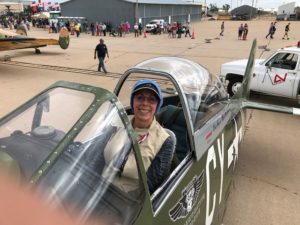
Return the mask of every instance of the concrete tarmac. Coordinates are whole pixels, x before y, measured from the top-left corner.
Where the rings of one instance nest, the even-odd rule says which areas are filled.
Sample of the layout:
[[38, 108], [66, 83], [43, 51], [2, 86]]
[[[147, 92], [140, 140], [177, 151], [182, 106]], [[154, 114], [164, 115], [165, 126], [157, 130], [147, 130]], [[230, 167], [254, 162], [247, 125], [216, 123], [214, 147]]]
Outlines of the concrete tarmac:
[[[290, 40], [281, 40], [286, 22], [278, 22], [274, 40], [264, 39], [272, 20], [256, 20], [247, 22], [249, 26], [249, 35], [247, 41], [237, 40], [238, 26], [245, 21], [225, 21], [225, 37], [219, 37], [221, 21], [204, 21], [192, 24], [196, 39], [185, 38], [177, 39], [169, 38], [167, 34], [135, 38], [133, 34], [129, 34], [125, 38], [111, 37], [103, 37], [109, 49], [110, 58], [105, 61], [109, 74], [86, 75], [72, 72], [56, 71], [46, 69], [0, 64], [0, 118], [51, 84], [59, 80], [65, 80], [94, 85], [113, 90], [119, 75], [131, 67], [143, 60], [159, 56], [177, 56], [193, 60], [203, 65], [214, 75], [218, 75], [221, 64], [229, 61], [248, 57], [253, 38], [257, 38], [258, 45], [267, 45], [270, 51], [257, 50], [256, 58], [265, 58], [281, 47], [295, 45], [298, 41], [296, 37], [300, 37], [300, 22], [291, 22]], [[246, 133], [240, 149], [238, 166], [236, 172], [234, 186], [230, 195], [224, 220], [224, 225], [287, 225], [297, 225], [300, 221], [300, 153], [298, 145], [300, 133], [300, 118], [281, 114], [253, 110], [249, 110]], [[0, 60], [9, 55], [12, 61], [77, 68], [92, 70], [97, 70], [98, 61], [93, 59], [95, 45], [99, 42], [99, 37], [83, 34], [78, 38], [71, 36], [70, 49], [62, 50], [57, 46], [49, 46], [45, 48], [41, 48], [42, 54], [37, 56], [32, 49], [0, 52]], [[57, 38], [58, 34], [49, 34], [43, 30], [34, 29], [29, 32], [29, 36], [43, 36]], [[279, 104], [287, 104], [285, 100], [274, 98], [268, 101]], [[205, 43], [205, 38], [212, 38], [212, 43]], [[259, 100], [266, 98], [258, 96]]]
[[300, 208], [300, 167], [299, 162], [300, 158], [299, 143], [298, 145], [300, 130], [299, 132], [300, 121], [299, 117], [261, 111], [249, 110], [250, 116], [247, 126], [246, 134], [242, 143], [237, 169], [235, 172], [233, 189], [231, 191], [224, 220], [224, 225], [251, 225], [255, 224], [264, 225], [274, 225], [299, 224], [300, 218], [299, 212]]

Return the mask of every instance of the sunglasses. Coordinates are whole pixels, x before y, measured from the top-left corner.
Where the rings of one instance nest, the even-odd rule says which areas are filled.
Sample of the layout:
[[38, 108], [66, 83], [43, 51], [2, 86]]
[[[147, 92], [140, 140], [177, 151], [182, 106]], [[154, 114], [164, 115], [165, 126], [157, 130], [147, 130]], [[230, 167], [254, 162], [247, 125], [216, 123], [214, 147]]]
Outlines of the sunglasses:
[[137, 102], [141, 103], [145, 101], [145, 99], [148, 103], [153, 104], [157, 104], [158, 100], [159, 99], [155, 96], [154, 95], [146, 96], [142, 94], [138, 94], [134, 96], [134, 98]]

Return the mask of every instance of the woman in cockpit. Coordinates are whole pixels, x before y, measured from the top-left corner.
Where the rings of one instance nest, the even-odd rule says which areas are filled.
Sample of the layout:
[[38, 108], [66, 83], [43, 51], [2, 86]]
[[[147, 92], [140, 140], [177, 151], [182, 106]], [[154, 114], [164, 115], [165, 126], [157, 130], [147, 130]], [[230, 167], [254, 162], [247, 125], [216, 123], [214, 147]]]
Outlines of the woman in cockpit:
[[[155, 119], [155, 115], [160, 109], [163, 103], [163, 96], [160, 88], [158, 84], [151, 80], [140, 80], [133, 87], [130, 101], [132, 110], [134, 115], [130, 119], [136, 135], [145, 169], [147, 173], [149, 190], [151, 194], [158, 188], [169, 175], [172, 160], [176, 142], [172, 133], [161, 126]], [[128, 191], [133, 190], [134, 186], [138, 185], [138, 173], [133, 152], [131, 151], [121, 169], [121, 176], [123, 177], [117, 185], [122, 189]], [[111, 155], [112, 151], [105, 151], [105, 156], [106, 160], [110, 161]], [[128, 182], [123, 182], [127, 179]]]

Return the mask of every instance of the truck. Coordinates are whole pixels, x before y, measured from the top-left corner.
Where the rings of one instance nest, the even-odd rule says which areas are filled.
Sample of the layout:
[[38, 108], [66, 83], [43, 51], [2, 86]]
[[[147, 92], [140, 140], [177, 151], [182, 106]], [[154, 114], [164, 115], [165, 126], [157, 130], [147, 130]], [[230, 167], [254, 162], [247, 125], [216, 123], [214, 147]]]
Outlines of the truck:
[[162, 30], [165, 23], [166, 22], [162, 19], [153, 19], [155, 20], [151, 20], [147, 25], [146, 23], [145, 30], [147, 32], [152, 32], [156, 29], [159, 24], [160, 26], [160, 27]]
[[58, 17], [62, 16], [61, 15], [61, 11], [50, 11], [49, 14], [49, 22], [51, 26], [52, 24], [53, 23], [58, 23]]
[[[253, 70], [252, 78], [250, 86], [250, 90], [270, 95], [278, 96], [298, 100], [300, 100], [300, 70], [299, 66], [300, 52], [300, 42], [298, 42], [297, 46], [291, 47], [287, 47], [279, 49], [266, 59], [259, 59], [255, 60], [255, 64]], [[233, 96], [238, 90], [242, 83], [248, 59], [243, 59], [225, 63], [221, 65], [220, 77], [227, 85], [227, 90], [230, 96]]]

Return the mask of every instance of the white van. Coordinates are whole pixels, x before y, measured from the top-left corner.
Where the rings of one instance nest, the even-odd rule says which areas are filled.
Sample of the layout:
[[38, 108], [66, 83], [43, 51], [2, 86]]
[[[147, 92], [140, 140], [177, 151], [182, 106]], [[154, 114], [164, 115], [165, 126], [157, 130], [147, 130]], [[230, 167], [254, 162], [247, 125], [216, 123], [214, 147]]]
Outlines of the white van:
[[156, 25], [160, 25], [160, 27], [162, 30], [165, 22], [163, 19], [153, 19], [155, 20], [151, 20], [148, 24], [146, 24], [145, 28], [146, 32], [151, 32], [158, 26]]

